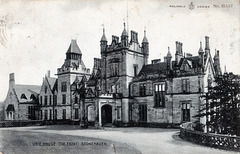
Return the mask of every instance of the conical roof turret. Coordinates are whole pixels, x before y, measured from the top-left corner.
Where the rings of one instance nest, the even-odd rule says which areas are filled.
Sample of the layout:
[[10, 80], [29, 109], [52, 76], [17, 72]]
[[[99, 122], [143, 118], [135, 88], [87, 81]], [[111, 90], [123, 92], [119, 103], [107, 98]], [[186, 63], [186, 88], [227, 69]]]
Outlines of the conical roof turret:
[[148, 43], [148, 40], [146, 36], [146, 28], [144, 31], [144, 37], [142, 41], [142, 43]]
[[127, 29], [126, 31], [125, 21], [124, 23], [124, 29], [122, 33], [122, 36], [128, 36]]
[[200, 47], [198, 53], [201, 54], [199, 53], [204, 53], [202, 46], [202, 42], [200, 42]]
[[170, 51], [170, 47], [168, 47], [168, 50], [167, 57], [172, 58]]
[[107, 42], [107, 39], [105, 35], [105, 28], [103, 26], [103, 34], [101, 40], [101, 42]]

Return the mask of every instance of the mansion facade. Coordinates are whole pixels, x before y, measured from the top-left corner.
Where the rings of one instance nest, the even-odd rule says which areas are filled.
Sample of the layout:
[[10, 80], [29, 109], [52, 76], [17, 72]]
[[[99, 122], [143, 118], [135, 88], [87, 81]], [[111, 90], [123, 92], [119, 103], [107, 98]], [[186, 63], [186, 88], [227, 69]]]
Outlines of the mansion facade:
[[[184, 122], [200, 120], [204, 124], [205, 118], [197, 119], [193, 117], [199, 113], [201, 105], [205, 103], [201, 96], [207, 92], [207, 86], [214, 83], [214, 78], [221, 73], [219, 51], [215, 51], [214, 57], [211, 56], [209, 41], [209, 37], [205, 36], [205, 49], [200, 41], [200, 45], [198, 55], [194, 56], [189, 53], [184, 54], [181, 42], [176, 42], [176, 51], [171, 52], [169, 47], [168, 52], [163, 61], [159, 59], [152, 60], [151, 64], [148, 64], [149, 50], [149, 44], [145, 30], [143, 39], [140, 44], [138, 40], [138, 33], [132, 30], [129, 35], [124, 25], [123, 31], [120, 37], [114, 35], [109, 45], [105, 33], [105, 29], [103, 29], [103, 34], [100, 43], [100, 48], [101, 58], [94, 58], [94, 64], [92, 72], [85, 65], [82, 59], [82, 52], [78, 46], [76, 40], [72, 40], [66, 54], [66, 58], [62, 66], [57, 69], [57, 78], [51, 77], [49, 71], [44, 78], [42, 85], [38, 91], [29, 90], [29, 100], [31, 96], [30, 93], [33, 93], [35, 98], [27, 101], [31, 108], [20, 111], [26, 113], [26, 120], [30, 113], [34, 115], [34, 118], [50, 121], [70, 121], [76, 123], [88, 123], [89, 125], [102, 126], [110, 124], [123, 125], [147, 125], [180, 124]], [[16, 110], [20, 103], [15, 99], [10, 98], [10, 94], [13, 90], [14, 88], [9, 87], [8, 97], [5, 101], [5, 120], [21, 120], [23, 116], [18, 116], [20, 112]], [[10, 85], [12, 85], [12, 77], [10, 74]], [[11, 118], [10, 112], [15, 115]], [[175, 52], [175, 57], [171, 56]], [[20, 92], [18, 98], [21, 94]]]

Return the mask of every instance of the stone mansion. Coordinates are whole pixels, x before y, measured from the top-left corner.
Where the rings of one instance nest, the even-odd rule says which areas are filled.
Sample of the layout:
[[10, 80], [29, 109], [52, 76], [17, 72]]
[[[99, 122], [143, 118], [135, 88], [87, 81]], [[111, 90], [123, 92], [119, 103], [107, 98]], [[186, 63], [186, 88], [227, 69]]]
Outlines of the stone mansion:
[[[112, 40], [108, 43], [104, 28], [102, 37], [100, 41], [100, 48], [101, 58], [94, 58], [94, 66], [91, 72], [85, 65], [82, 59], [82, 52], [77, 44], [76, 40], [72, 40], [66, 54], [66, 58], [61, 67], [57, 69], [57, 78], [51, 77], [49, 71], [45, 77], [41, 86], [23, 85], [15, 84], [14, 73], [10, 74], [9, 89], [5, 103], [5, 120], [32, 120], [61, 121], [67, 121], [75, 123], [84, 122], [90, 125], [103, 126], [108, 124], [125, 125], [159, 125], [180, 124], [184, 122], [199, 120], [194, 118], [194, 115], [198, 114], [201, 104], [205, 103], [201, 97], [207, 90], [207, 84], [214, 84], [214, 76], [221, 74], [220, 64], [219, 51], [215, 51], [214, 57], [211, 56], [209, 41], [209, 37], [205, 36], [205, 44], [204, 49], [201, 41], [199, 46], [198, 55], [193, 56], [189, 53], [184, 54], [181, 42], [176, 41], [176, 49], [173, 53], [168, 47], [168, 52], [163, 61], [159, 59], [152, 60], [148, 65], [149, 49], [149, 43], [145, 31], [141, 44], [138, 40], [138, 33], [132, 30], [129, 35], [124, 25], [121, 36], [112, 36]], [[200, 121], [205, 122], [204, 118]]]

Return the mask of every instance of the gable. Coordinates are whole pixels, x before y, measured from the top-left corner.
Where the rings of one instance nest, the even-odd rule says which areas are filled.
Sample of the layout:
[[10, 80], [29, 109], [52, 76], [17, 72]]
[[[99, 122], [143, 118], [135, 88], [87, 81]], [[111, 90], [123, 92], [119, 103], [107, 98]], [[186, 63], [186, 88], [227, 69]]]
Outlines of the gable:
[[45, 77], [42, 84], [40, 92], [40, 94], [44, 94], [49, 93], [47, 94], [51, 93], [52, 95], [52, 89], [54, 86], [54, 84], [52, 88], [51, 87], [48, 81], [47, 77]]

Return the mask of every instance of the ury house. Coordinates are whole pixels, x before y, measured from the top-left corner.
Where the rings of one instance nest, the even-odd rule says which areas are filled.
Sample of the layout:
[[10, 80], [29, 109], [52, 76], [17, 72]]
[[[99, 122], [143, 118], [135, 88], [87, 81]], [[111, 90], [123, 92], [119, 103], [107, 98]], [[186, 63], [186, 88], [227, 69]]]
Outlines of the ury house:
[[204, 104], [204, 100], [201, 96], [207, 92], [207, 86], [214, 83], [214, 78], [221, 73], [219, 51], [215, 51], [214, 57], [211, 56], [209, 41], [209, 37], [205, 36], [205, 49], [200, 41], [198, 54], [194, 56], [192, 54], [183, 52], [183, 43], [176, 41], [176, 50], [172, 53], [169, 48], [164, 60], [159, 59], [155, 59], [148, 63], [149, 51], [149, 43], [145, 31], [141, 44], [138, 39], [138, 33], [132, 30], [129, 35], [124, 24], [124, 28], [120, 37], [114, 35], [109, 45], [105, 33], [105, 28], [100, 41], [100, 50], [101, 58], [94, 58], [94, 65], [92, 71], [86, 67], [82, 59], [82, 52], [77, 44], [77, 40], [72, 40], [66, 54], [66, 58], [61, 67], [57, 69], [57, 77], [51, 77], [49, 72], [44, 76], [42, 86], [15, 85], [14, 74], [10, 74], [9, 89], [5, 103], [5, 120], [17, 120], [36, 119], [59, 122], [84, 123], [97, 126], [116, 125], [157, 126], [178, 125], [184, 122], [200, 120], [204, 124], [205, 118], [199, 119], [193, 117], [198, 114], [202, 104]]

